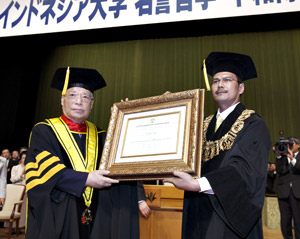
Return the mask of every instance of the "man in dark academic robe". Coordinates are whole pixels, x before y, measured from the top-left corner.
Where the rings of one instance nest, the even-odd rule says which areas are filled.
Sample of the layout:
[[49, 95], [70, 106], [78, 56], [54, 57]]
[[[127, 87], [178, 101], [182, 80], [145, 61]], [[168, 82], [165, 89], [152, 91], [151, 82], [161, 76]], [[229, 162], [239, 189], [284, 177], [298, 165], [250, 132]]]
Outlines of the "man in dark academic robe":
[[57, 70], [52, 81], [52, 87], [63, 91], [61, 101], [63, 112], [61, 117], [46, 120], [38, 124], [33, 128], [26, 160], [26, 177], [28, 200], [28, 213], [26, 239], [58, 239], [62, 238], [83, 239], [97, 238], [106, 239], [139, 239], [138, 195], [136, 182], [128, 183], [121, 183], [108, 177], [109, 172], [104, 170], [98, 170], [106, 134], [90, 122], [86, 120], [91, 112], [93, 104], [93, 92], [105, 86], [105, 81], [97, 71], [92, 69], [72, 68], [66, 72], [66, 68]]
[[190, 175], [183, 172], [174, 172], [175, 178], [166, 181], [173, 183], [177, 188], [185, 190], [183, 214], [182, 239], [236, 239], [240, 238], [257, 239], [263, 238], [261, 215], [264, 200], [267, 170], [268, 153], [271, 143], [266, 125], [262, 119], [252, 110], [248, 110], [240, 101], [240, 96], [244, 91], [244, 81], [256, 77], [256, 72], [254, 64], [249, 56], [234, 53], [212, 52], [206, 60], [207, 74], [213, 75], [212, 86], [213, 97], [219, 107], [218, 111], [204, 120], [204, 147], [200, 179], [193, 179]]

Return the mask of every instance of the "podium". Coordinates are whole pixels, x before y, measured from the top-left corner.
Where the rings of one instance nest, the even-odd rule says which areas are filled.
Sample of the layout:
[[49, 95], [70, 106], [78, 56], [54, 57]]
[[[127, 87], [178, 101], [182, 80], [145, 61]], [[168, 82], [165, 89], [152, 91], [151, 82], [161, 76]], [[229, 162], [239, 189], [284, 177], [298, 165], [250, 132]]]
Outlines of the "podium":
[[144, 185], [145, 191], [147, 198], [147, 203], [152, 211], [149, 217], [145, 218], [140, 215], [140, 239], [180, 239], [181, 237], [183, 200], [184, 196], [184, 191], [177, 189], [173, 186], [157, 185]]

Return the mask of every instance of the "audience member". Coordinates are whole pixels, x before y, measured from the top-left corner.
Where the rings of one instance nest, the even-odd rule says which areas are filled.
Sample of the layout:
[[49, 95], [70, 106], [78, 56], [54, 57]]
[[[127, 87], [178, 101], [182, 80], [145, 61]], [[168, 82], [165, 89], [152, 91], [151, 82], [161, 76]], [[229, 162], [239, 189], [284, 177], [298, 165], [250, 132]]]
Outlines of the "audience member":
[[0, 156], [0, 199], [1, 211], [2, 209], [2, 208], [5, 203], [6, 194], [6, 190], [7, 178], [6, 179], [7, 173], [7, 159], [4, 157]]
[[14, 150], [13, 152], [12, 150], [12, 154], [11, 159], [15, 161], [19, 161], [20, 157], [20, 154], [18, 150]]
[[276, 169], [276, 164], [274, 163], [268, 163], [268, 173], [267, 177], [266, 194], [269, 196], [276, 195], [277, 193], [277, 183], [278, 177]]
[[19, 150], [20, 155], [22, 152], [29, 150], [28, 149], [27, 147], [21, 147]]
[[[7, 168], [7, 183], [10, 184], [12, 183], [10, 179], [11, 179], [11, 173], [12, 167], [18, 165], [19, 161], [19, 152], [15, 150], [12, 155], [11, 155], [8, 149], [5, 150], [5, 155], [8, 155], [10, 156], [6, 159], [8, 159]], [[10, 154], [7, 154], [7, 150], [9, 153]]]
[[1, 156], [7, 159], [8, 161], [11, 157], [11, 154], [9, 149], [3, 149], [1, 153]]
[[10, 181], [11, 171], [10, 171], [12, 166], [11, 165], [11, 154], [9, 149], [3, 149], [1, 155], [2, 157], [6, 158], [7, 172], [7, 183], [11, 183]]
[[[19, 184], [26, 185], [25, 176], [25, 167], [26, 151], [20, 154], [20, 158], [19, 163], [18, 165], [12, 167], [11, 174], [11, 182], [14, 184]], [[25, 193], [23, 200], [23, 202], [21, 210], [21, 217], [19, 223], [19, 227], [21, 228], [25, 227], [26, 213], [26, 199], [27, 197]], [[13, 233], [15, 233], [14, 231]]]
[[26, 184], [25, 177], [25, 164], [26, 152], [22, 152], [24, 153], [21, 153], [21, 157], [19, 161], [19, 164], [12, 167], [11, 174], [11, 176], [10, 181], [15, 184], [20, 184], [24, 185]]

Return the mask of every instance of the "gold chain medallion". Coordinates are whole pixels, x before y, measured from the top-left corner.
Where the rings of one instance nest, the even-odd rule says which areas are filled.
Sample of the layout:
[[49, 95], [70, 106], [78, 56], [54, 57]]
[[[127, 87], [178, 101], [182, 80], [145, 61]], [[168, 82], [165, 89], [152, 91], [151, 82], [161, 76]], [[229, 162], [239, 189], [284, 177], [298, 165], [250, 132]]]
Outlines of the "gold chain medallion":
[[203, 161], [205, 162], [209, 160], [218, 155], [219, 155], [220, 151], [230, 150], [238, 133], [243, 129], [244, 125], [244, 121], [251, 116], [251, 114], [255, 113], [255, 111], [246, 109], [242, 113], [237, 119], [230, 129], [221, 139], [213, 141], [207, 141], [206, 139], [206, 135], [209, 124], [211, 121], [213, 117], [213, 115], [208, 116], [204, 121], [203, 124], [203, 137], [204, 141], [203, 154]]

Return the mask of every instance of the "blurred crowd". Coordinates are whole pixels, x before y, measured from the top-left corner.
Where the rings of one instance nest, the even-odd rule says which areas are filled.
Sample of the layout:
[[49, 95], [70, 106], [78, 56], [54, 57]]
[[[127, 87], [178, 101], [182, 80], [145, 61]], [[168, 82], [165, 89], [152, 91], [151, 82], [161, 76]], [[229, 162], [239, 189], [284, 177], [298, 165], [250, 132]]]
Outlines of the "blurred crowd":
[[[21, 184], [26, 186], [25, 173], [25, 162], [27, 151], [27, 147], [22, 147], [18, 150], [13, 150], [12, 152], [8, 149], [2, 149], [0, 159], [0, 209], [2, 209], [5, 204], [6, 196], [6, 184]], [[25, 203], [26, 205], [26, 194], [25, 194], [22, 207], [21, 217], [19, 225], [20, 228], [25, 227], [25, 222], [26, 214], [25, 212], [26, 208]], [[2, 223], [0, 227], [6, 227], [8, 226]]]

